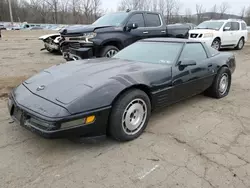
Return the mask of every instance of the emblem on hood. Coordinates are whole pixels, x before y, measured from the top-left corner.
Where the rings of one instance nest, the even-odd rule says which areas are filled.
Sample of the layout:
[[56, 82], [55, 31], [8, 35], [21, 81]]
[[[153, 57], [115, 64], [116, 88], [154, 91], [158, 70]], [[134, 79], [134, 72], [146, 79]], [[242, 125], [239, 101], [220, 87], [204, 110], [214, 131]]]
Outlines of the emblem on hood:
[[45, 85], [43, 85], [39, 86], [36, 90], [38, 91], [43, 90], [45, 89]]

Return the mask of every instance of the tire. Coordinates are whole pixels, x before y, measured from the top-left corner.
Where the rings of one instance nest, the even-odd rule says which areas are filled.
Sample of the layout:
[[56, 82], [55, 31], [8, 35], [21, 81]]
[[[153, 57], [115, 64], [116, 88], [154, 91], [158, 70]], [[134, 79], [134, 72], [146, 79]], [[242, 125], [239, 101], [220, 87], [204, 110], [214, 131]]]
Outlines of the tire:
[[109, 58], [116, 54], [116, 53], [120, 51], [119, 50], [117, 47], [113, 46], [106, 46], [101, 50], [100, 55], [100, 57], [109, 57]]
[[221, 47], [221, 43], [220, 39], [216, 38], [215, 38], [212, 43], [211, 46], [212, 47], [219, 51]]
[[[219, 99], [224, 97], [227, 96], [230, 90], [231, 84], [231, 71], [226, 67], [222, 67], [218, 72], [218, 73], [213, 82], [213, 83], [210, 88], [208, 88], [205, 92], [205, 94], [211, 97]], [[221, 85], [223, 80], [226, 82], [226, 85]]]
[[241, 38], [238, 42], [237, 47], [236, 45], [235, 49], [240, 50], [243, 48], [245, 43], [244, 38]]
[[109, 132], [113, 138], [121, 142], [133, 140], [140, 136], [146, 127], [148, 123], [151, 113], [151, 103], [149, 98], [146, 93], [140, 90], [136, 89], [131, 89], [133, 90], [129, 90], [122, 94], [114, 104], [112, 109], [109, 121]]

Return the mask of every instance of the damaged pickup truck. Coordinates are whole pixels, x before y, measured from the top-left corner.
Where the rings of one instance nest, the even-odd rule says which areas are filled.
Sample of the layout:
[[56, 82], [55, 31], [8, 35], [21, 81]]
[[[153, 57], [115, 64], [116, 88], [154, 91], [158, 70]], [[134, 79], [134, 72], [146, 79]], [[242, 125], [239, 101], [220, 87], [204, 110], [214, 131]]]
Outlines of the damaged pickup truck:
[[64, 58], [68, 61], [74, 60], [83, 59], [94, 57], [111, 57], [117, 53], [117, 52], [135, 42], [142, 39], [156, 37], [166, 37], [187, 38], [190, 27], [185, 24], [168, 27], [165, 22], [162, 14], [156, 12], [142, 11], [134, 11], [126, 10], [128, 11], [120, 12], [110, 13], [103, 16], [90, 25], [80, 26], [74, 28], [70, 27], [64, 29], [60, 32], [61, 36], [60, 45]]

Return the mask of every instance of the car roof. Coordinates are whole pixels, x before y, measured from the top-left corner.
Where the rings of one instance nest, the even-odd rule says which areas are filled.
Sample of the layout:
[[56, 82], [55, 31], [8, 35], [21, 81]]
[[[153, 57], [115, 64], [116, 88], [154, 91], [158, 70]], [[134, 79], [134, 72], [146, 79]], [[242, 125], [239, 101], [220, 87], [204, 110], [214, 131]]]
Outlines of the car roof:
[[203, 22], [233, 22], [231, 21], [236, 22], [246, 22], [244, 20], [240, 19], [210, 19], [212, 20], [207, 20]]
[[161, 37], [163, 38], [149, 38], [140, 40], [140, 41], [151, 42], [169, 42], [184, 43], [201, 43], [200, 41], [196, 40], [181, 38], [171, 38], [163, 37], [165, 38]]

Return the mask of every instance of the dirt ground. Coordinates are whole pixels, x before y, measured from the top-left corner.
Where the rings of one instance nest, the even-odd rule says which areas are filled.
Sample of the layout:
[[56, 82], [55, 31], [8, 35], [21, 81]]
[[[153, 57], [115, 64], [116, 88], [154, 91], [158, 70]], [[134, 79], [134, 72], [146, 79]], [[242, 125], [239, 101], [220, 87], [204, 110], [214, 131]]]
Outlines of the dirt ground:
[[88, 188], [128, 188], [149, 188], [153, 187], [164, 188], [186, 187], [191, 188], [241, 188], [250, 187], [250, 81], [250, 42], [242, 51], [231, 51], [236, 54], [237, 66], [232, 82], [232, 87], [229, 95], [225, 98], [219, 100], [213, 99], [200, 95], [172, 106], [153, 114], [147, 129], [141, 137], [131, 142], [121, 143], [108, 139], [95, 143], [75, 143], [71, 141], [62, 139], [58, 140], [50, 140], [44, 139], [24, 129], [11, 121], [6, 108], [6, 96], [10, 88], [15, 86], [28, 77], [43, 69], [64, 61], [60, 55], [52, 55], [45, 51], [39, 51], [43, 46], [38, 37], [46, 32], [34, 31], [5, 31], [0, 42], [0, 161], [0, 185], [4, 188], [35, 188], [51, 187]]

